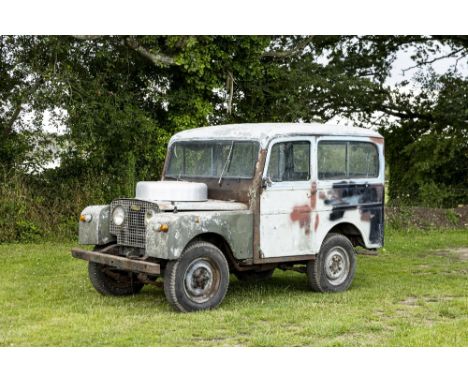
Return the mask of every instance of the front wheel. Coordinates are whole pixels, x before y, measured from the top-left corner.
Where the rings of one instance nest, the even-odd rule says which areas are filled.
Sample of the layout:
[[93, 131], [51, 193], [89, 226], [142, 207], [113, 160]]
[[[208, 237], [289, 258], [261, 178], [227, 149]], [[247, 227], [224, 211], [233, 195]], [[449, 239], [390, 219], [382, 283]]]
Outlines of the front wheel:
[[180, 259], [168, 262], [164, 274], [164, 292], [169, 303], [176, 309], [183, 312], [187, 312], [210, 309], [217, 307], [223, 300], [228, 289], [229, 277], [229, 268], [225, 257], [220, 249], [208, 242], [198, 241], [188, 246], [184, 251]]
[[348, 238], [340, 234], [331, 234], [326, 237], [318, 254], [316, 259], [308, 262], [307, 267], [307, 274], [310, 286], [312, 290], [320, 292], [339, 292], [347, 290], [350, 286], [354, 277], [356, 265], [355, 252], [352, 244]]
[[136, 274], [129, 272], [116, 269], [105, 265], [92, 262], [89, 262], [88, 269], [89, 279], [96, 290], [103, 295], [122, 296], [137, 294], [143, 288], [144, 284], [139, 281]]

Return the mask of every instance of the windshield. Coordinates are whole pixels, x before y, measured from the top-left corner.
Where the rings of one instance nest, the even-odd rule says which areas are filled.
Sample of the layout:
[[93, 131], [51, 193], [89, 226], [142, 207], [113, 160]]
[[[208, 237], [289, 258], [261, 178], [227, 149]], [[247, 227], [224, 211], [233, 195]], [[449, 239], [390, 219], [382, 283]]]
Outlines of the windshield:
[[169, 162], [168, 168], [166, 172], [166, 176], [178, 179], [182, 177], [242, 178], [246, 179], [250, 179], [254, 177], [255, 165], [258, 157], [259, 143], [250, 141], [192, 141], [190, 142], [176, 142], [171, 146]]

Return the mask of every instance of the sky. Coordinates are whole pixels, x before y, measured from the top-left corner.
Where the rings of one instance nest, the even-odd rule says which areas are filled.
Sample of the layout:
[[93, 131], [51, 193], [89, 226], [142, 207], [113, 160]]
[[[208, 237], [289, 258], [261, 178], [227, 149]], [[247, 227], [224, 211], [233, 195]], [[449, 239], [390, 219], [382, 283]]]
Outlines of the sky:
[[[413, 51], [400, 51], [397, 55], [396, 59], [392, 66], [391, 77], [387, 80], [387, 84], [392, 86], [403, 80], [410, 80], [419, 69], [415, 68], [403, 73], [404, 69], [414, 66], [415, 64], [411, 57]], [[429, 65], [435, 70], [436, 74], [441, 74], [445, 73], [449, 70], [450, 66], [454, 65], [456, 61], [456, 57], [450, 57], [435, 62]], [[457, 66], [457, 70], [464, 76], [468, 76], [468, 66], [466, 58], [464, 61], [460, 60]], [[432, 58], [443, 56], [448, 53], [448, 49], [444, 48], [438, 55], [431, 57]]]

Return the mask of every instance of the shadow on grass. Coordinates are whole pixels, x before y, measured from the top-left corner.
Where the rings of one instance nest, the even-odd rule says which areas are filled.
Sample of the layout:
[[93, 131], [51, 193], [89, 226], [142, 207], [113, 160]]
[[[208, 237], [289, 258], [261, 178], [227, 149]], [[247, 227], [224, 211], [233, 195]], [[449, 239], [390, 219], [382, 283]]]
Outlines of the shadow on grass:
[[[363, 289], [367, 290], [371, 287], [356, 280], [348, 292], [340, 293], [321, 293], [312, 291], [308, 284], [306, 275], [293, 272], [276, 271], [273, 277], [269, 280], [248, 282], [237, 280], [234, 276], [230, 277], [229, 289], [223, 303], [219, 306], [223, 310], [236, 310], [240, 308], [256, 306], [260, 303], [275, 303], [279, 301], [309, 301], [310, 303], [327, 301], [333, 304], [342, 303], [360, 296]], [[138, 295], [125, 297], [99, 296], [99, 304], [109, 307], [152, 310], [156, 313], [174, 313], [175, 311], [167, 301], [164, 292], [162, 279], [157, 285], [146, 285]], [[92, 289], [92, 293], [99, 294]]]

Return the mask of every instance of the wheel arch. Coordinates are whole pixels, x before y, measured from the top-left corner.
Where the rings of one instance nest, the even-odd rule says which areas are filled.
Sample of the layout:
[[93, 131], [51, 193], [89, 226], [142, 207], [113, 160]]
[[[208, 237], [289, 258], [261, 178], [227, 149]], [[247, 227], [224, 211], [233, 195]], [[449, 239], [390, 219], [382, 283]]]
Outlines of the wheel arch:
[[355, 224], [348, 222], [340, 222], [330, 228], [325, 237], [331, 233], [339, 233], [347, 237], [351, 242], [355, 246], [359, 246], [366, 247], [367, 245], [366, 241], [364, 240], [364, 236], [362, 232]]
[[230, 269], [236, 268], [235, 267], [236, 262], [231, 246], [226, 238], [222, 235], [218, 233], [212, 232], [204, 232], [206, 233], [201, 233], [195, 236], [188, 242], [184, 248], [184, 251], [189, 246], [195, 242], [200, 241], [204, 241], [212, 244], [216, 246], [223, 254], [228, 262]]

